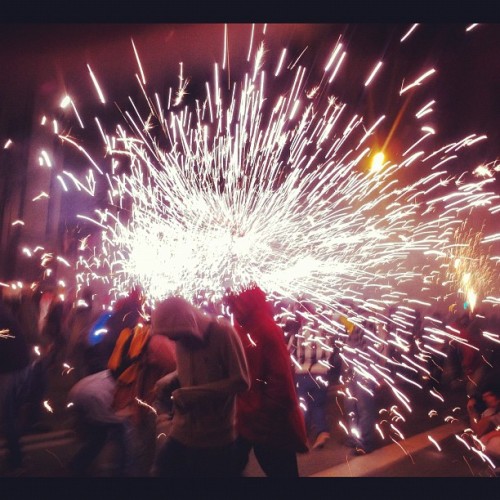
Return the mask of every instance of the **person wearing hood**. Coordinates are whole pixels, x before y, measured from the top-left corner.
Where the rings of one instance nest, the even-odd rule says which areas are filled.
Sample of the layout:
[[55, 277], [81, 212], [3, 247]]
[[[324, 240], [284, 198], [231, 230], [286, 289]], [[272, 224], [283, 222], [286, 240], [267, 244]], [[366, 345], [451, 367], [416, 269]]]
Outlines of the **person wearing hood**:
[[299, 477], [297, 455], [308, 451], [306, 426], [295, 389], [290, 356], [287, 349], [283, 332], [274, 319], [272, 310], [264, 292], [256, 286], [252, 286], [239, 293], [230, 294], [224, 299], [235, 319], [235, 326], [244, 347], [250, 370], [251, 386], [248, 392], [240, 394], [237, 399], [237, 417], [238, 443], [241, 471], [246, 468], [252, 448], [259, 464], [267, 477]]
[[158, 382], [158, 391], [171, 393], [173, 412], [170, 434], [158, 453], [154, 475], [162, 477], [234, 477], [238, 472], [235, 466], [235, 448], [236, 432], [235, 425], [236, 395], [249, 389], [248, 367], [240, 339], [228, 322], [206, 314], [181, 297], [169, 297], [157, 305], [152, 314], [152, 327], [155, 334], [164, 335], [174, 341], [178, 369]]

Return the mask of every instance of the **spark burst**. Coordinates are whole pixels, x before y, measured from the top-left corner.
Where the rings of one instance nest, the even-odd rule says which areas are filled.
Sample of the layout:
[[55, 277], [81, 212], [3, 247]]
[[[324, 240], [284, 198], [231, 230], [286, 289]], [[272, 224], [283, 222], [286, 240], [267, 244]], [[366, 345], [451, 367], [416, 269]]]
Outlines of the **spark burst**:
[[[334, 335], [342, 341], [342, 328], [335, 314], [346, 314], [358, 325], [366, 317], [387, 333], [385, 339], [372, 337], [373, 359], [357, 365], [364, 373], [385, 381], [408, 410], [410, 401], [397, 385], [408, 383], [423, 388], [407, 375], [412, 371], [429, 378], [422, 358], [411, 359], [409, 338], [416, 308], [440, 308], [457, 288], [471, 299], [470, 291], [499, 303], [491, 278], [492, 259], [479, 248], [483, 242], [496, 243], [500, 234], [472, 238], [463, 218], [480, 209], [490, 215], [498, 211], [498, 195], [491, 189], [491, 176], [480, 180], [471, 169], [457, 167], [461, 152], [487, 140], [477, 133], [435, 148], [437, 132], [420, 121], [434, 111], [435, 101], [423, 98], [413, 119], [414, 135], [400, 154], [386, 147], [381, 156], [378, 145], [386, 115], [369, 120], [338, 98], [333, 85], [349, 59], [341, 37], [331, 53], [324, 56], [322, 70], [308, 68], [286, 50], [274, 54], [267, 52], [265, 42], [255, 43], [253, 26], [247, 68], [239, 80], [222, 65], [215, 64], [202, 93], [190, 92], [189, 68], [181, 62], [178, 89], [171, 88], [165, 104], [158, 93], [150, 93], [137, 46], [132, 42], [141, 77], [136, 79], [144, 99], [140, 105], [130, 98], [130, 109], [121, 111], [123, 119], [109, 132], [97, 117], [95, 121], [106, 152], [104, 160], [96, 160], [74, 137], [59, 131], [60, 140], [80, 151], [90, 165], [85, 179], [63, 171], [66, 180], [93, 196], [105, 182], [107, 191], [107, 204], [79, 217], [94, 222], [101, 232], [97, 245], [86, 238], [75, 266], [79, 285], [102, 280], [118, 296], [139, 283], [151, 304], [169, 294], [181, 294], [189, 299], [203, 295], [218, 300], [228, 288], [237, 289], [255, 281], [276, 300], [305, 298], [316, 307], [322, 338]], [[441, 268], [450, 268], [450, 248], [459, 250], [461, 263], [472, 255], [481, 255], [471, 276], [484, 287], [463, 287], [464, 271], [442, 280]], [[402, 82], [396, 99], [418, 92], [439, 73], [433, 68], [421, 68], [418, 78]], [[380, 61], [366, 70], [365, 85], [373, 85], [388, 65]], [[431, 333], [426, 345], [431, 349], [451, 335], [442, 329], [427, 327]], [[403, 354], [398, 358], [385, 356], [378, 347], [382, 343]], [[100, 103], [105, 100], [94, 72], [88, 67]], [[396, 314], [388, 316], [387, 307], [396, 306]]]
[[467, 307], [470, 311], [476, 310], [476, 304], [481, 303], [483, 299], [488, 302], [487, 296], [490, 291], [494, 290], [495, 279], [499, 272], [495, 269], [495, 264], [490, 257], [492, 251], [483, 245], [483, 231], [475, 232], [464, 223], [461, 227], [457, 228], [455, 235], [455, 242], [450, 252], [450, 263], [449, 276], [455, 288], [464, 300]]
[[[362, 116], [350, 116], [348, 105], [339, 102], [327, 82], [327, 71], [314, 83], [306, 78], [307, 68], [296, 64], [281, 76], [271, 76], [277, 60], [265, 65], [263, 44], [257, 48], [247, 74], [225, 91], [224, 73], [216, 63], [212, 82], [206, 82], [206, 95], [194, 99], [192, 106], [162, 108], [157, 94], [151, 100], [140, 82], [148, 108], [141, 111], [132, 100], [132, 110], [124, 112], [126, 127], [119, 123], [112, 135], [101, 130], [111, 167], [105, 174], [95, 160], [85, 187], [95, 193], [95, 176], [103, 176], [108, 183], [109, 205], [88, 216], [102, 228], [102, 247], [96, 249], [94, 261], [80, 260], [81, 280], [101, 274], [119, 293], [139, 282], [153, 301], [172, 292], [192, 297], [206, 291], [220, 297], [226, 287], [236, 288], [253, 281], [277, 296], [291, 297], [301, 295], [312, 298], [316, 304], [331, 308], [347, 297], [362, 301], [372, 310], [392, 302], [411, 301], [411, 297], [399, 295], [406, 283], [419, 290], [415, 298], [425, 297], [426, 269], [435, 269], [445, 258], [446, 250], [462, 223], [460, 213], [471, 211], [478, 202], [498, 198], [479, 183], [452, 175], [443, 165], [460, 149], [469, 147], [479, 139], [475, 134], [432, 152], [414, 147], [427, 138], [428, 132], [418, 134], [417, 140], [399, 159], [391, 158], [373, 172], [367, 166], [377, 151], [373, 139], [384, 116], [367, 125]], [[401, 179], [410, 168], [425, 173], [406, 185]], [[186, 82], [182, 78], [176, 101], [184, 95]], [[61, 139], [81, 148], [70, 136], [60, 135]], [[92, 73], [99, 96], [103, 94]]]

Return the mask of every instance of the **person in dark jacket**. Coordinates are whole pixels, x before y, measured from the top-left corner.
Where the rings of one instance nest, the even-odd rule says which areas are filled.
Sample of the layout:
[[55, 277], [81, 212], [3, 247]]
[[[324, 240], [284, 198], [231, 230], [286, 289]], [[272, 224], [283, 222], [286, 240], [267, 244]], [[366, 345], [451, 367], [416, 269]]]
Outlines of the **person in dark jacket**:
[[85, 352], [89, 345], [89, 335], [92, 327], [100, 316], [100, 312], [94, 303], [92, 290], [87, 287], [82, 291], [81, 298], [75, 301], [67, 316], [65, 324], [65, 328], [67, 336], [65, 355], [65, 361], [74, 369], [73, 374], [77, 381], [86, 376], [85, 357]]
[[29, 393], [31, 363], [29, 347], [18, 322], [0, 298], [0, 425], [6, 440], [8, 453], [7, 460], [9, 468], [14, 470], [23, 466], [23, 455], [20, 440], [22, 429], [22, 409]]
[[239, 394], [237, 400], [237, 417], [238, 445], [240, 453], [242, 471], [246, 467], [252, 447], [259, 464], [267, 477], [299, 477], [297, 453], [307, 452], [307, 434], [303, 415], [300, 409], [297, 394], [295, 389], [290, 357], [282, 330], [274, 320], [272, 310], [264, 292], [256, 286], [252, 286], [239, 293], [229, 294], [225, 300], [235, 319], [235, 327], [241, 339], [249, 366], [251, 382], [250, 390]]

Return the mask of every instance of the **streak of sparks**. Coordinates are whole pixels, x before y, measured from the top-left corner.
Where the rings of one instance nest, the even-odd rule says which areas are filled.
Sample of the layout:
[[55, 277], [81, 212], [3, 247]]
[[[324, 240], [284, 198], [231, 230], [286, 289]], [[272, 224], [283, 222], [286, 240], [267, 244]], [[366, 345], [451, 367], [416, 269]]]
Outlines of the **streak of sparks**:
[[412, 33], [414, 32], [418, 25], [418, 23], [416, 23], [411, 26], [411, 27], [401, 39], [400, 42], [404, 42], [411, 34]]
[[[355, 359], [359, 351], [342, 349], [343, 358], [362, 378], [384, 382], [409, 413], [411, 402], [398, 384], [424, 389], [415, 377], [429, 378], [431, 372], [424, 366], [430, 354], [446, 358], [443, 347], [449, 340], [462, 341], [429, 318], [416, 354], [411, 356], [411, 329], [416, 308], [441, 306], [450, 293], [462, 295], [469, 304], [500, 303], [494, 281], [494, 261], [483, 245], [500, 241], [500, 234], [471, 236], [464, 215], [480, 208], [493, 213], [498, 203], [489, 183], [497, 171], [493, 165], [453, 174], [462, 151], [475, 147], [487, 138], [479, 133], [433, 149], [438, 133], [421, 120], [434, 110], [435, 100], [423, 100], [409, 116], [417, 123], [416, 134], [399, 155], [384, 149], [381, 164], [371, 170], [367, 164], [379, 151], [377, 144], [388, 116], [376, 116], [368, 122], [360, 113], [349, 114], [349, 104], [340, 102], [331, 84], [349, 58], [341, 37], [317, 75], [302, 63], [306, 48], [296, 57], [283, 48], [275, 59], [256, 38], [253, 24], [247, 58], [248, 69], [240, 81], [229, 75], [229, 37], [225, 25], [222, 64], [214, 63], [212, 77], [201, 85], [201, 96], [190, 96], [184, 64], [180, 63], [178, 82], [168, 93], [168, 104], [164, 110], [158, 95], [149, 100], [144, 89], [146, 78], [133, 40], [132, 44], [141, 76], [136, 78], [145, 99], [142, 106], [129, 98], [131, 108], [122, 113], [123, 122], [110, 131], [97, 117], [94, 121], [106, 152], [105, 161], [98, 161], [72, 135], [58, 134], [65, 145], [75, 148], [89, 165], [85, 178], [64, 170], [57, 178], [65, 190], [73, 183], [76, 189], [95, 197], [103, 182], [107, 188], [106, 206], [76, 216], [99, 230], [99, 243], [83, 237], [75, 266], [80, 284], [102, 280], [119, 296], [139, 283], [150, 305], [171, 293], [191, 299], [205, 293], [216, 303], [228, 288], [237, 289], [254, 282], [277, 298], [292, 301], [302, 299], [333, 314], [321, 318], [322, 338], [335, 337], [343, 346], [346, 336], [338, 317], [346, 315], [364, 331], [369, 347], [364, 359]], [[400, 90], [398, 97], [424, 84], [437, 70], [430, 69]], [[104, 96], [91, 69], [87, 66], [101, 103], [105, 104]], [[369, 86], [383, 64], [379, 61], [364, 84]], [[363, 325], [368, 318], [381, 329], [373, 333]], [[483, 332], [484, 337], [498, 343], [498, 334]], [[304, 317], [311, 324], [321, 315], [310, 313]], [[404, 41], [418, 27], [415, 23], [400, 41]], [[442, 400], [442, 396], [433, 388], [428, 394]], [[397, 359], [386, 354], [389, 348], [398, 352]], [[398, 312], [387, 315], [390, 305]], [[360, 384], [368, 394], [374, 392]]]
[[441, 447], [440, 447], [438, 442], [433, 438], [431, 437], [433, 436], [428, 435], [428, 440], [431, 441], [438, 450], [438, 451], [442, 451]]
[[415, 464], [415, 462], [412, 455], [397, 441], [392, 437], [390, 435], [390, 438], [395, 444], [399, 446], [404, 453], [406, 455], [409, 457], [413, 464]]
[[14, 336], [10, 334], [10, 330], [8, 329], [1, 329], [0, 332], [0, 338], [4, 339], [9, 338], [14, 338]]
[[424, 80], [430, 76], [435, 73], [436, 70], [433, 68], [423, 74], [419, 77], [413, 82], [400, 90], [400, 95], [404, 94], [405, 93], [412, 88], [420, 85]]
[[95, 87], [98, 94], [99, 99], [101, 103], [105, 104], [106, 102], [103, 94], [99, 84], [90, 66], [87, 63], [87, 67], [89, 71], [90, 75]]
[[365, 87], [369, 86], [371, 82], [381, 67], [383, 62], [379, 61], [366, 81], [364, 85]]
[[145, 407], [150, 411], [156, 415], [158, 414], [157, 410], [155, 408], [144, 401], [137, 397], [135, 399], [137, 403], [141, 406]]
[[48, 411], [48, 412], [53, 413], [53, 410], [51, 406], [49, 401], [47, 400], [46, 399], [43, 403], [44, 408]]
[[132, 39], [131, 41], [136, 59], [139, 69], [141, 77], [142, 84], [144, 85], [146, 84], [146, 80], [145, 76], [140, 59], [138, 52], [134, 43]]

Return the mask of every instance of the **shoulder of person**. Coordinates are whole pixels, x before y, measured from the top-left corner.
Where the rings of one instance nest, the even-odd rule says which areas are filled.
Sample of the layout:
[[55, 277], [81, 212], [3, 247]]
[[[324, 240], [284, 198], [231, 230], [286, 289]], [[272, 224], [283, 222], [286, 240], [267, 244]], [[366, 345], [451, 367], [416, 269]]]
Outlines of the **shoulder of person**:
[[209, 326], [210, 333], [213, 335], [221, 336], [234, 335], [238, 335], [235, 328], [231, 325], [230, 321], [222, 317], [214, 317]]

